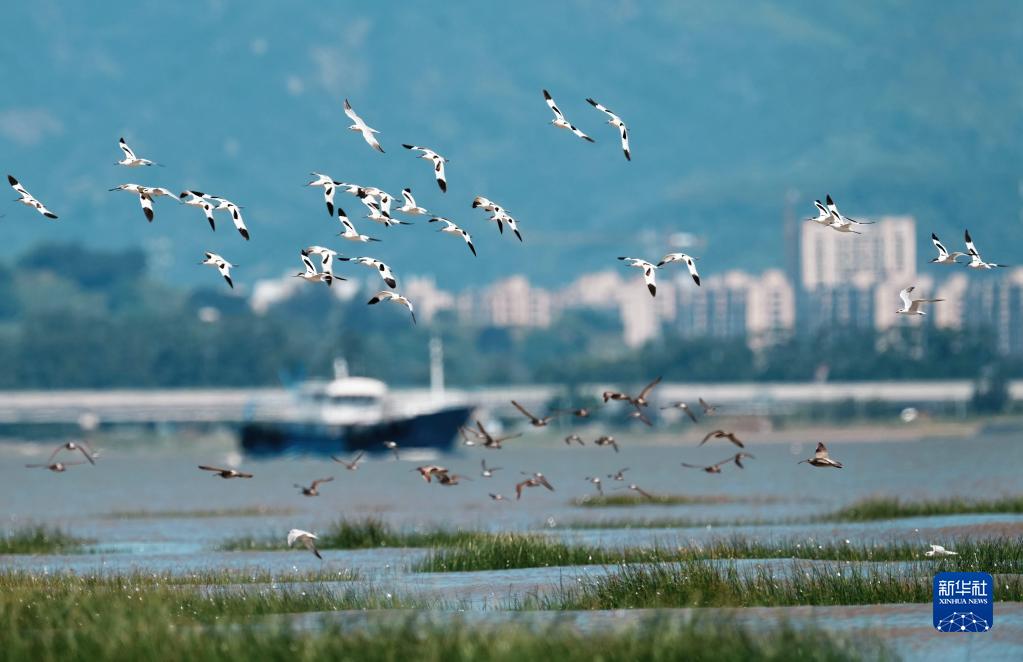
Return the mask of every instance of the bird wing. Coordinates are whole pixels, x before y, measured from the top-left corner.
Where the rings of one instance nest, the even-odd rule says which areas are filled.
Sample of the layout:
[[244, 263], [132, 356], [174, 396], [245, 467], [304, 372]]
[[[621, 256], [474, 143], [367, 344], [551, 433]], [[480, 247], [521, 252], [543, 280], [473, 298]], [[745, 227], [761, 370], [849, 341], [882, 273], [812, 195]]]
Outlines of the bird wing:
[[565, 121], [564, 116], [549, 93], [545, 88], [543, 94], [547, 104], [550, 108], [554, 114], [556, 118]]
[[687, 268], [693, 279], [695, 283], [699, 286], [700, 284], [700, 277], [697, 270], [695, 263], [692, 257], [686, 255], [684, 258]]
[[202, 470], [216, 472], [226, 472], [230, 470], [208, 465], [198, 465], [198, 468]]
[[313, 480], [311, 485], [314, 489], [320, 484], [334, 481], [334, 477], [328, 477], [326, 478]]
[[815, 458], [822, 459], [828, 459], [828, 450], [823, 442], [819, 442], [815, 451]]
[[656, 386], [661, 382], [662, 378], [663, 377], [659, 376], [647, 385], [640, 393], [637, 399], [645, 399]]
[[408, 207], [417, 207], [416, 203], [414, 199], [411, 194], [410, 189], [407, 188], [402, 190], [402, 195]]
[[317, 272], [316, 268], [312, 261], [305, 255], [301, 255], [301, 259], [306, 270], [306, 274], [316, 274]]
[[550, 483], [544, 476], [535, 476], [536, 480], [542, 485], [546, 488], [551, 491], [555, 491], [554, 487]]
[[723, 436], [734, 444], [741, 448], [744, 448], [744, 444], [741, 440], [737, 438], [735, 434], [730, 432]]
[[22, 198], [30, 200], [34, 200], [34, 199], [25, 188], [21, 185], [17, 179], [10, 175], [8, 175], [8, 180], [11, 186]]
[[152, 222], [154, 218], [153, 203], [152, 197], [147, 193], [140, 190], [139, 195], [140, 204], [146, 219], [150, 222]]
[[700, 443], [699, 445], [702, 445], [712, 438], [716, 438], [725, 434], [724, 431], [719, 429], [720, 430], [715, 430], [707, 433]]
[[444, 159], [438, 156], [434, 161], [435, 167], [435, 177], [442, 192], [446, 192], [447, 185], [446, 182]]
[[138, 159], [132, 149], [128, 146], [123, 137], [119, 141], [119, 146], [122, 151], [127, 159], [134, 161]]
[[539, 419], [528, 411], [521, 405], [512, 399], [511, 404], [524, 415], [532, 421], [538, 421]]
[[621, 143], [624, 154], [627, 160], [631, 161], [631, 153], [629, 145], [628, 129], [624, 123], [619, 122], [618, 126], [620, 133]]
[[915, 287], [911, 286], [904, 289], [900, 292], [899, 296], [903, 303], [903, 308], [906, 310], [911, 310], [913, 307], [913, 303], [911, 300], [910, 295], [914, 288]]
[[366, 126], [365, 122], [355, 113], [347, 97], [344, 101], [344, 112], [355, 124], [361, 128]]
[[937, 234], [932, 233], [931, 238], [933, 245], [937, 248], [939, 255], [939, 259], [944, 259], [949, 256], [949, 252], [936, 235]]
[[655, 271], [656, 267], [649, 263], [644, 269], [644, 280], [652, 296], [656, 296], [656, 278]]
[[606, 114], [613, 119], [620, 121], [620, 117], [619, 117], [614, 113], [607, 108], [591, 98], [588, 98], [585, 100], [598, 110]]

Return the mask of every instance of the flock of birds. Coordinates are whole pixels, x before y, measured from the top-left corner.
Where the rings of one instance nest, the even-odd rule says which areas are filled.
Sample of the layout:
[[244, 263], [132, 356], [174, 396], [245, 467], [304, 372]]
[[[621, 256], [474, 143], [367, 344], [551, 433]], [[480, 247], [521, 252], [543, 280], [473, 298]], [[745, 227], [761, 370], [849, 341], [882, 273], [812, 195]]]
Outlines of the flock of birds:
[[[402, 205], [396, 206], [396, 198], [383, 189], [335, 180], [332, 176], [316, 172], [306, 186], [322, 188], [327, 213], [341, 224], [340, 239], [364, 245], [382, 240], [361, 233], [334, 197], [339, 191], [354, 196], [365, 208], [367, 220], [388, 227], [413, 224], [393, 213], [407, 217], [430, 216], [427, 222], [440, 224], [438, 232], [459, 237], [475, 257], [478, 253], [471, 234], [456, 223], [419, 205], [408, 186], [401, 191]], [[306, 281], [328, 285], [345, 278], [335, 272], [335, 262], [357, 263], [375, 271], [386, 286], [368, 301], [369, 306], [386, 301], [406, 308], [414, 325], [416, 321], [413, 302], [397, 291], [398, 279], [390, 265], [370, 256], [348, 257], [329, 247], [312, 245], [298, 251], [304, 269], [293, 275]], [[240, 206], [224, 197], [189, 189], [176, 195], [168, 188], [126, 183], [109, 190], [136, 194], [147, 222], [155, 219], [154, 200], [165, 197], [201, 210], [212, 231], [216, 230], [217, 212], [226, 212], [240, 236], [247, 241], [250, 237]], [[672, 263], [684, 264], [697, 287], [702, 282], [695, 263], [699, 258], [673, 251], [656, 262], [634, 257], [618, 257], [629, 266], [641, 270], [649, 293], [656, 297], [656, 271]], [[57, 447], [45, 463], [26, 465], [60, 473], [77, 464], [96, 463], [96, 455], [84, 442], [70, 441]], [[829, 194], [825, 202], [813, 201], [819, 215], [806, 220], [838, 232], [862, 235], [861, 228], [874, 223], [845, 216]], [[735, 432], [719, 429], [709, 432], [699, 444], [722, 439], [740, 449], [730, 457], [710, 465], [682, 463], [683, 467], [718, 475], [729, 465], [744, 469], [743, 460], [755, 459]], [[1007, 266], [983, 260], [968, 231], [965, 232], [966, 252], [949, 252], [934, 233], [931, 239], [939, 254], [930, 262], [940, 264], [958, 264], [959, 257], [970, 257], [967, 268], [990, 269]], [[611, 391], [602, 393], [603, 403], [622, 402], [631, 406], [627, 416], [652, 426], [646, 412], [652, 390], [661, 382], [658, 377], [635, 395]], [[499, 204], [483, 196], [475, 196], [470, 207], [484, 211], [503, 236], [505, 225], [520, 242], [524, 240], [517, 219]], [[464, 445], [496, 449], [522, 434], [495, 436], [478, 419], [474, 427], [463, 426], [460, 430]], [[432, 148], [403, 142], [402, 146], [430, 164], [439, 190], [447, 193], [447, 159]], [[343, 111], [353, 123], [347, 128], [359, 134], [372, 149], [384, 154], [377, 130], [368, 125], [345, 98]], [[414, 468], [426, 482], [452, 487], [470, 478], [438, 465], [425, 465]], [[512, 404], [535, 427], [545, 427], [561, 414], [586, 419], [593, 411], [589, 408], [557, 410], [538, 417], [513, 400]], [[631, 162], [629, 131], [621, 117], [590, 97], [585, 101], [608, 118], [607, 123], [618, 130], [624, 157]], [[546, 88], [542, 94], [554, 117], [551, 124], [591, 143], [596, 141], [567, 119]], [[51, 220], [59, 217], [33, 195], [11, 174], [7, 177], [20, 202]], [[555, 488], [542, 472], [521, 472], [526, 477], [513, 485], [517, 501], [526, 489], [540, 487], [553, 492]], [[236, 265], [218, 253], [206, 252], [200, 264], [215, 267], [228, 286], [233, 289], [232, 270]], [[896, 313], [924, 316], [923, 305], [941, 300], [911, 297], [915, 287], [906, 287], [900, 294], [903, 305]], [[155, 161], [137, 156], [122, 136], [118, 145], [124, 156], [116, 164], [128, 168], [162, 166]], [[814, 456], [800, 461], [814, 467], [842, 469], [843, 464], [831, 458], [825, 443], [818, 443]], [[321, 558], [312, 532], [294, 529], [288, 533], [288, 546], [299, 542]], [[199, 469], [224, 479], [251, 479], [254, 474], [210, 465], [199, 465]], [[335, 479], [327, 476], [296, 487], [305, 496], [318, 497], [320, 486]], [[661, 408], [679, 410], [694, 422], [698, 421], [694, 408], [684, 402], [676, 402]], [[361, 452], [352, 459], [332, 458], [350, 471], [357, 470], [364, 456]], [[592, 442], [597, 446], [609, 446], [619, 453], [619, 444], [612, 435], [602, 435]], [[717, 408], [701, 398], [697, 401], [703, 416], [714, 416]], [[650, 500], [655, 497], [634, 482], [622, 487]], [[482, 461], [480, 476], [490, 479], [500, 469]], [[585, 440], [574, 432], [563, 439], [566, 444], [585, 445]], [[606, 476], [609, 480], [625, 483], [626, 467]], [[81, 454], [81, 460], [56, 461], [59, 452]], [[603, 495], [603, 479], [597, 475], [585, 477]], [[927, 556], [954, 554], [934, 545]], [[398, 445], [392, 441], [383, 445], [398, 458]], [[502, 494], [494, 492], [488, 494], [495, 501], [507, 500]]]

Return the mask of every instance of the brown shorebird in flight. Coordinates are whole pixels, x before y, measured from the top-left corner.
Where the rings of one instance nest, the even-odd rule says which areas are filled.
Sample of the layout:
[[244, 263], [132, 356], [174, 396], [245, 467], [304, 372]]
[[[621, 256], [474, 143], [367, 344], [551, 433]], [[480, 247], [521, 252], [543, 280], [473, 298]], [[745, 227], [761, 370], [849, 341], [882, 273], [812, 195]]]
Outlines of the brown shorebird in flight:
[[530, 476], [529, 478], [515, 485], [517, 500], [521, 498], [522, 490], [525, 488], [544, 486], [551, 491], [555, 491], [553, 487], [543, 474], [538, 472], [531, 475], [525, 472], [521, 472], [525, 475]]
[[643, 497], [649, 500], [653, 500], [656, 498], [652, 494], [647, 492], [634, 483], [630, 483], [628, 486], [618, 489], [626, 489], [637, 492]]
[[425, 466], [420, 466], [413, 469], [410, 471], [417, 471], [426, 482], [431, 482], [432, 476], [436, 475], [439, 476], [443, 474], [447, 474], [449, 470], [446, 468], [436, 465], [423, 465]]
[[616, 453], [620, 451], [617, 443], [614, 437], [609, 435], [605, 435], [600, 437], [593, 442], [597, 446], [612, 446]]
[[463, 445], [468, 446], [473, 446], [477, 445], [477, 442], [486, 440], [485, 438], [480, 432], [473, 428], [468, 426], [463, 425], [458, 427], [459, 433], [463, 441]]
[[71, 452], [78, 451], [82, 454], [89, 463], [94, 465], [95, 463], [94, 455], [90, 451], [88, 447], [84, 442], [71, 440], [57, 447], [51, 454], [47, 461], [51, 463], [58, 453], [64, 450], [71, 451]]
[[396, 442], [388, 440], [388, 441], [381, 442], [383, 446], [392, 452], [396, 460], [400, 460], [398, 449], [398, 445]]
[[581, 445], [585, 445], [585, 443], [581, 436], [577, 434], [570, 434], [564, 438], [565, 444], [570, 446], [573, 442]]
[[66, 463], [56, 462], [54, 463], [32, 464], [27, 464], [25, 468], [44, 468], [55, 473], [61, 473], [66, 471], [69, 466], [85, 464], [85, 462], [68, 462]]
[[717, 405], [712, 405], [704, 400], [701, 396], [698, 401], [700, 405], [703, 410], [704, 415], [712, 415], [716, 414], [718, 408]]
[[592, 414], [592, 410], [588, 408], [578, 408], [574, 409], [561, 409], [555, 410], [555, 413], [562, 413], [569, 414], [575, 417], [580, 418], [587, 418]]
[[498, 493], [489, 493], [489, 496], [492, 500], [497, 501], [502, 501], [506, 500], [504, 496]]
[[329, 477], [327, 478], [317, 479], [312, 481], [311, 485], [307, 487], [299, 484], [295, 484], [294, 487], [299, 489], [304, 496], [311, 497], [319, 496], [319, 490], [318, 488], [320, 484], [333, 481], [334, 477]]
[[204, 465], [198, 465], [199, 469], [206, 471], [214, 472], [215, 475], [224, 479], [243, 478], [252, 478], [254, 474], [242, 472], [237, 470]]
[[636, 406], [636, 409], [628, 414], [628, 418], [633, 419], [637, 419], [649, 426], [652, 426], [653, 424], [648, 417], [644, 414], [643, 410]]
[[336, 456], [331, 456], [334, 461], [342, 464], [348, 470], [353, 471], [357, 470], [364, 454], [361, 450], [350, 462]]
[[736, 437], [734, 433], [718, 429], [708, 433], [699, 444], [701, 446], [709, 440], [714, 439], [726, 439], [740, 448], [744, 448], [744, 445], [742, 441]]
[[458, 485], [461, 480], [470, 480], [472, 479], [462, 475], [445, 472], [435, 474], [439, 485], [450, 486]]
[[584, 479], [588, 482], [592, 483], [595, 487], [599, 495], [603, 496], [604, 494], [601, 477], [587, 477]]
[[316, 547], [315, 542], [318, 538], [315, 534], [299, 529], [293, 529], [289, 531], [287, 539], [289, 548], [296, 542], [300, 542], [318, 558], [322, 560], [323, 558]]
[[832, 467], [841, 469], [844, 466], [839, 462], [830, 458], [828, 450], [823, 442], [819, 442], [813, 457], [801, 461], [798, 463], [808, 463], [813, 466], [820, 467]]
[[649, 404], [648, 398], [653, 389], [661, 382], [662, 378], [659, 376], [642, 389], [638, 395], [634, 396], [621, 392], [606, 391], [602, 393], [603, 400], [606, 404], [609, 400], [626, 401], [630, 403], [638, 409], [642, 407], [647, 407]]
[[612, 474], [608, 474], [607, 477], [613, 480], [618, 481], [624, 481], [624, 473], [630, 469], [627, 467], [623, 468]]
[[698, 422], [698, 419], [692, 410], [686, 402], [677, 402], [660, 408], [663, 410], [668, 409], [677, 409], [683, 411], [689, 418], [694, 423]]
[[682, 466], [689, 468], [699, 469], [705, 472], [713, 474], [718, 474], [722, 473], [722, 466], [734, 462], [738, 468], [743, 469], [742, 459], [747, 458], [755, 458], [752, 454], [744, 452], [740, 452], [731, 457], [714, 464], [706, 466], [687, 464], [689, 463], [682, 463]]
[[541, 418], [539, 418], [528, 411], [520, 404], [513, 400], [510, 402], [516, 409], [529, 419], [532, 426], [537, 427], [544, 427], [548, 425], [550, 421], [556, 418], [557, 414], [550, 414]]
[[503, 442], [509, 440], [523, 436], [521, 434], [517, 434], [501, 437], [495, 437], [487, 431], [478, 419], [476, 422], [478, 429], [484, 440], [484, 447], [494, 449], [500, 449]]
[[487, 467], [485, 459], [481, 459], [481, 476], [484, 477], [488, 477], [488, 478], [493, 476], [493, 472], [501, 469], [501, 467]]
[[621, 392], [609, 391], [604, 391], [601, 396], [604, 403], [608, 403], [610, 401], [631, 401], [631, 397], [627, 394]]

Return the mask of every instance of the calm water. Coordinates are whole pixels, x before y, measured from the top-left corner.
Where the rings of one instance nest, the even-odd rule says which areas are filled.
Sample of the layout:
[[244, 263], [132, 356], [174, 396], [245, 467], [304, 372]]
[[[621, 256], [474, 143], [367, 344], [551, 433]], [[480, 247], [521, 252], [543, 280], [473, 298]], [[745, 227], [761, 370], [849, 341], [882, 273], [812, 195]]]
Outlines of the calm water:
[[[748, 444], [755, 455], [743, 472], [730, 466], [719, 476], [682, 468], [679, 462], [712, 463], [732, 454], [729, 445], [697, 448], [690, 439], [670, 445], [650, 445], [628, 434], [619, 436], [623, 449], [564, 446], [558, 438], [534, 435], [522, 443], [509, 442], [502, 451], [467, 448], [446, 458], [370, 458], [354, 473], [331, 461], [286, 458], [249, 463], [223, 440], [179, 439], [147, 443], [106, 442], [97, 466], [73, 466], [64, 475], [23, 468], [26, 463], [46, 460], [50, 445], [0, 441], [0, 493], [5, 529], [28, 522], [56, 525], [98, 541], [91, 554], [2, 557], [4, 565], [50, 571], [67, 568], [83, 571], [136, 569], [181, 572], [222, 567], [247, 567], [283, 572], [316, 568], [320, 562], [306, 552], [217, 552], [214, 547], [225, 538], [243, 534], [285, 536], [290, 527], [319, 531], [340, 517], [377, 516], [401, 527], [455, 527], [507, 531], [540, 530], [572, 540], [609, 546], [695, 543], [738, 534], [763, 539], [882, 541], [943, 542], [961, 534], [990, 535], [1023, 530], [1023, 517], [1003, 515], [941, 517], [858, 524], [723, 526], [676, 529], [566, 529], [565, 522], [614, 518], [678, 517], [691, 520], [784, 519], [824, 513], [870, 495], [895, 495], [908, 498], [961, 496], [979, 498], [1020, 492], [1023, 442], [1013, 435], [903, 442], [857, 442], [831, 445], [832, 455], [847, 465], [844, 470], [815, 469], [795, 462], [812, 454], [814, 444]], [[426, 594], [473, 607], [495, 609], [526, 594], [605, 573], [604, 567], [552, 568], [470, 573], [408, 573], [406, 567], [424, 553], [419, 550], [324, 551], [327, 566], [358, 569], [363, 586], [400, 595]], [[772, 610], [800, 621], [851, 629], [884, 623], [881, 632], [911, 657], [928, 657], [934, 636], [929, 629], [929, 606], [913, 606], [871, 616], [871, 607], [840, 610]], [[626, 466], [626, 478], [651, 492], [726, 497], [731, 501], [713, 505], [580, 508], [570, 500], [596, 492], [584, 477], [610, 474]], [[997, 635], [982, 656], [1023, 653], [1023, 611], [996, 609]], [[226, 509], [261, 506], [272, 510], [270, 514], [243, 517], [115, 518], [114, 512]], [[424, 482], [411, 468], [429, 460], [473, 479], [450, 488]], [[516, 502], [513, 488], [523, 472], [543, 471], [557, 490], [530, 489]], [[195, 468], [198, 463], [236, 465], [255, 474], [252, 480], [222, 480]], [[317, 498], [304, 497], [292, 485], [334, 475]], [[753, 561], [784, 574], [794, 567], [791, 561]], [[480, 458], [501, 469], [492, 479], [479, 476]], [[503, 493], [509, 500], [493, 502], [487, 492]], [[604, 479], [608, 491], [624, 483]], [[600, 615], [578, 615], [579, 619], [599, 620]]]

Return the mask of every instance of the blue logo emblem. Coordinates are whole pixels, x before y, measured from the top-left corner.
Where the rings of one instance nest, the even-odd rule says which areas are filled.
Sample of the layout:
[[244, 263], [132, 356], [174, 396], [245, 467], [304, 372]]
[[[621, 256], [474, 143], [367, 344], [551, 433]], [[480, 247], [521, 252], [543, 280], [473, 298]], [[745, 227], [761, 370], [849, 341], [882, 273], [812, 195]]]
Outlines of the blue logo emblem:
[[945, 572], [936, 574], [933, 581], [933, 625], [939, 632], [986, 632], [993, 627], [994, 582], [991, 574], [979, 572]]

